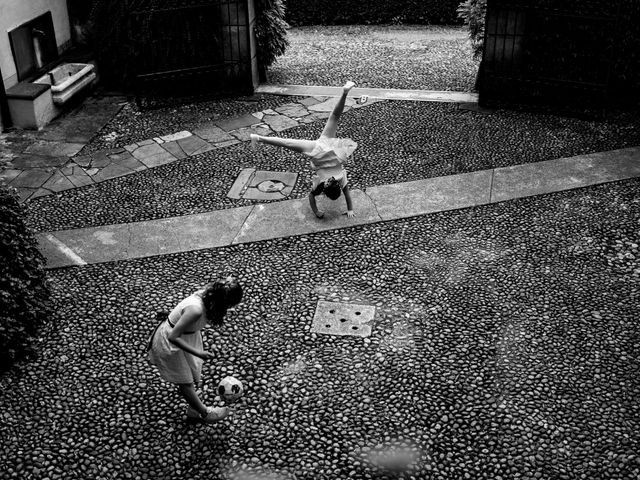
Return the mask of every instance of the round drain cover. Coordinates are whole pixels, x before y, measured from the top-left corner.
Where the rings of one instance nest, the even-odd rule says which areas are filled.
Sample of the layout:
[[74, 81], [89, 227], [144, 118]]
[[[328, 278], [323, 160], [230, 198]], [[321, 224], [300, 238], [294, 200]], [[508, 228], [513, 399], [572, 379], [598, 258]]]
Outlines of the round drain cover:
[[279, 192], [286, 188], [286, 185], [280, 181], [276, 180], [265, 180], [257, 185], [258, 190], [266, 193], [275, 192]]

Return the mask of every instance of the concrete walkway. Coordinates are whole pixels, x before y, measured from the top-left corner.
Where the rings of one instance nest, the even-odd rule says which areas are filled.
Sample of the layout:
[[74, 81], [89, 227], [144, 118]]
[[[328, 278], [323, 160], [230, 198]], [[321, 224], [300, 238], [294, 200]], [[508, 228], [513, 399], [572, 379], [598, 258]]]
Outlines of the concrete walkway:
[[38, 241], [50, 268], [106, 262], [217, 247], [331, 230], [431, 213], [500, 202], [518, 198], [555, 192], [636, 177], [640, 177], [640, 146], [624, 149], [442, 177], [368, 188], [364, 191], [354, 190], [352, 194], [357, 216], [349, 220], [344, 214], [344, 201], [330, 202], [323, 198], [318, 206], [326, 211], [325, 219], [319, 220], [312, 214], [306, 198], [276, 202], [157, 220], [44, 233], [38, 235]]
[[[478, 103], [478, 94], [469, 92], [443, 91], [420, 90], [367, 88], [355, 87], [350, 91], [350, 96], [355, 97], [360, 97], [364, 95], [374, 100], [392, 100], [415, 101], [443, 102], [460, 103]], [[304, 96], [308, 95], [315, 96], [336, 96], [340, 94], [340, 89], [335, 87], [319, 86], [293, 85], [281, 85], [261, 84], [256, 90], [257, 93], [298, 96]]]

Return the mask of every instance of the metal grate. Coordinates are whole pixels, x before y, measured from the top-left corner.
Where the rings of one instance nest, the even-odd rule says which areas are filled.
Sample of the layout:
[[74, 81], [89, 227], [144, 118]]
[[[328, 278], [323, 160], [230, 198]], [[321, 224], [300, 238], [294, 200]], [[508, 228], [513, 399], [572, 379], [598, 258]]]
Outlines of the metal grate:
[[161, 97], [177, 97], [197, 95], [221, 96], [235, 94], [250, 94], [253, 90], [250, 43], [249, 0], [180, 1], [176, 0], [131, 0], [128, 29], [131, 33], [132, 49], [136, 54], [136, 97], [140, 107], [146, 106], [144, 100], [151, 100]]
[[334, 302], [318, 301], [312, 325], [311, 331], [317, 333], [344, 336], [348, 336], [367, 337], [371, 335], [371, 327], [370, 323], [373, 319], [375, 315], [375, 307], [367, 305], [353, 304]]

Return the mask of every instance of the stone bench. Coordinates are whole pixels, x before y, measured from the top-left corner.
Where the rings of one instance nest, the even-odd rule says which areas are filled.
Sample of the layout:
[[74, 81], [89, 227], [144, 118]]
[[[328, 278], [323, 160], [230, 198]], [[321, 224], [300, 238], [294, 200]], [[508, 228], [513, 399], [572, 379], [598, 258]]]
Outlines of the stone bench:
[[54, 104], [50, 85], [27, 82], [21, 82], [7, 89], [6, 95], [9, 106], [10, 113], [14, 126], [27, 129], [34, 129], [39, 130], [47, 124], [61, 112]]

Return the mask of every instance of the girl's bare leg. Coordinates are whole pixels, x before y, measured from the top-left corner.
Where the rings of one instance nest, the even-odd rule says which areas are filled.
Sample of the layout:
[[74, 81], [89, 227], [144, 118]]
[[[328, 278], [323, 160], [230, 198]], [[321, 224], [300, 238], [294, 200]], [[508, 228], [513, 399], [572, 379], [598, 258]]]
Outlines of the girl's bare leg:
[[178, 386], [181, 394], [185, 399], [189, 405], [191, 407], [202, 415], [207, 415], [207, 409], [197, 394], [195, 388], [194, 384], [179, 384]]
[[343, 86], [343, 91], [341, 96], [338, 101], [334, 107], [332, 112], [328, 119], [323, 131], [321, 135], [331, 138], [335, 138], [336, 136], [338, 120], [344, 109], [345, 104], [349, 91], [356, 85], [350, 81]]
[[251, 140], [254, 142], [259, 142], [281, 147], [301, 153], [310, 153], [315, 146], [316, 142], [312, 140], [291, 139], [278, 137], [266, 136], [251, 134]]

